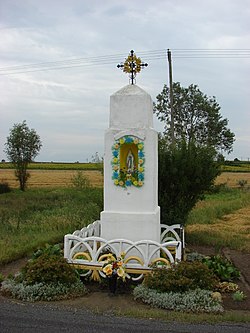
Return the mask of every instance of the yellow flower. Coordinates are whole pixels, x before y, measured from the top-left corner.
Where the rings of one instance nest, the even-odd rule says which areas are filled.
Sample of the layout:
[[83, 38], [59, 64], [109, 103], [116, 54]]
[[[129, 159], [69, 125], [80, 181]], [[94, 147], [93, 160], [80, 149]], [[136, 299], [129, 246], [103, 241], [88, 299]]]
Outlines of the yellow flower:
[[122, 261], [118, 261], [117, 264], [118, 267], [120, 267], [124, 264], [123, 263]]
[[121, 252], [120, 257], [123, 258], [125, 257], [125, 252], [123, 252], [125, 251]]
[[222, 302], [222, 296], [220, 292], [213, 292], [212, 295], [212, 299], [219, 302]]
[[125, 185], [124, 184], [124, 183], [121, 179], [119, 182], [120, 187], [121, 186]]
[[134, 144], [138, 144], [139, 141], [136, 137], [134, 140]]
[[120, 144], [124, 144], [125, 140], [123, 138], [119, 140]]
[[143, 181], [139, 181], [138, 184], [140, 186], [144, 185], [143, 184]]
[[144, 170], [144, 168], [142, 167], [140, 167], [138, 168], [139, 172], [143, 172]]
[[115, 179], [114, 182], [115, 185], [118, 185], [119, 183], [118, 179]]
[[143, 144], [141, 142], [138, 146], [138, 148], [140, 151], [143, 147]]
[[135, 180], [133, 183], [134, 186], [137, 186], [138, 184], [137, 180], [136, 182]]
[[113, 163], [117, 163], [118, 162], [118, 158], [114, 157], [113, 159]]
[[112, 275], [113, 271], [112, 270], [112, 264], [110, 264], [106, 265], [103, 269], [103, 271], [107, 276]]
[[118, 276], [123, 278], [124, 276], [125, 278], [125, 272], [123, 268], [121, 267], [120, 266], [117, 270], [117, 274]]

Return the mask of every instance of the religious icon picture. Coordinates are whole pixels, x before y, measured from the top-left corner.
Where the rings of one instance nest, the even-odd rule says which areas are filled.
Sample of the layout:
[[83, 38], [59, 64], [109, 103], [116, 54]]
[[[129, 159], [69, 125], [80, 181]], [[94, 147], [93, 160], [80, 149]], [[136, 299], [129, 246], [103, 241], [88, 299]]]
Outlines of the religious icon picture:
[[144, 182], [144, 164], [145, 160], [144, 153], [144, 142], [137, 137], [128, 135], [120, 138], [116, 140], [112, 148], [112, 168], [113, 170], [112, 177], [116, 186], [127, 187], [132, 186], [139, 187], [143, 186]]

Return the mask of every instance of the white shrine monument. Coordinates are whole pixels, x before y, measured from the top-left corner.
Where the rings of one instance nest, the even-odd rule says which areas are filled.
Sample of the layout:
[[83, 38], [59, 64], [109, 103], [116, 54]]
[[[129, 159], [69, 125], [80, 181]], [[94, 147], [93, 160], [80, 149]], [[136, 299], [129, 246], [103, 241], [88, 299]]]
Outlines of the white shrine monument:
[[149, 239], [160, 243], [160, 209], [158, 205], [158, 137], [157, 133], [153, 128], [153, 121], [152, 100], [148, 93], [147, 93], [136, 85], [127, 85], [112, 95], [110, 99], [110, 123], [105, 135], [104, 183], [104, 210], [101, 214], [101, 237], [109, 240], [120, 237], [134, 241], [138, 241], [144, 239]]
[[160, 223], [160, 208], [158, 204], [158, 135], [153, 126], [153, 110], [151, 96], [138, 86], [134, 84], [135, 76], [145, 64], [131, 52], [125, 63], [117, 66], [130, 74], [132, 83], [115, 92], [110, 98], [110, 112], [109, 127], [105, 132], [104, 179], [104, 209], [101, 213], [100, 220], [80, 230], [76, 230], [73, 234], [65, 235], [64, 248], [64, 255], [68, 262], [85, 270], [84, 275], [90, 275], [97, 280], [106, 275], [101, 270], [105, 259], [103, 253], [111, 252], [118, 258], [121, 252], [125, 253], [126, 272], [136, 274], [132, 279], [139, 279], [150, 270], [153, 263], [160, 263], [169, 264], [181, 259], [184, 239], [180, 225], [168, 226]]

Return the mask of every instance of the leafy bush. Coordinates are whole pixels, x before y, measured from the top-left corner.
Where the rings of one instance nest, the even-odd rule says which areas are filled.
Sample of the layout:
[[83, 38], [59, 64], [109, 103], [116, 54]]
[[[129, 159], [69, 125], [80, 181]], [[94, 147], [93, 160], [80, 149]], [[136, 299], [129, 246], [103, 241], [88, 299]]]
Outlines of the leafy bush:
[[151, 306], [170, 310], [191, 312], [198, 313], [223, 313], [223, 308], [218, 300], [213, 299], [211, 291], [196, 289], [191, 291], [187, 291], [183, 293], [177, 293], [173, 292], [163, 293], [157, 292], [156, 290], [150, 289], [142, 285], [136, 286], [133, 292], [134, 298], [142, 301], [147, 304], [151, 305]]
[[72, 181], [73, 187], [74, 187], [78, 189], [85, 189], [90, 187], [90, 180], [81, 172], [83, 171], [77, 171], [77, 172], [71, 179], [71, 183]]
[[165, 224], [169, 225], [179, 223], [185, 225], [187, 221], [188, 215], [197, 202], [204, 197], [204, 193], [208, 190], [219, 173], [219, 166], [214, 160], [215, 152], [213, 149], [205, 147], [198, 147], [193, 143], [188, 144], [183, 142], [172, 149], [169, 148], [162, 137], [159, 141], [159, 151], [158, 155], [159, 161], [159, 173], [158, 180], [159, 204], [161, 208], [161, 220]]
[[44, 248], [39, 249], [35, 252], [33, 253], [32, 258], [33, 260], [38, 258], [39, 257], [44, 254], [51, 255], [58, 255], [58, 256], [62, 255], [62, 250], [59, 244], [52, 245], [48, 244], [46, 244]]
[[32, 302], [37, 301], [51, 301], [73, 297], [78, 297], [83, 295], [87, 293], [87, 291], [83, 284], [79, 281], [74, 282], [73, 284], [69, 285], [62, 283], [52, 283], [48, 284], [40, 283], [36, 283], [32, 285], [29, 285], [24, 282], [17, 283], [14, 279], [9, 279], [3, 282], [1, 290], [4, 295], [11, 296], [17, 299], [20, 299], [24, 301], [28, 301]]
[[215, 255], [217, 256], [206, 257], [203, 259], [203, 263], [211, 270], [212, 270], [217, 277], [222, 281], [231, 281], [239, 278], [240, 276], [240, 272], [234, 265], [231, 261], [225, 258], [220, 255]]
[[8, 183], [7, 182], [4, 182], [0, 183], [0, 194], [7, 193], [11, 191], [11, 190]]
[[38, 283], [58, 283], [71, 284], [77, 282], [78, 278], [76, 271], [68, 264], [64, 258], [57, 255], [49, 255], [47, 253], [40, 255], [37, 259], [29, 261], [21, 271], [21, 273], [18, 279], [30, 285]]
[[59, 245], [47, 245], [44, 249], [40, 249], [34, 253], [32, 258], [24, 267], [20, 272], [13, 277], [9, 277], [2, 285], [2, 292], [15, 298], [27, 301], [33, 301], [44, 300], [48, 301], [53, 300], [63, 299], [71, 297], [80, 296], [86, 293], [86, 289], [81, 282], [77, 273], [66, 261], [62, 256], [62, 252]]
[[242, 292], [244, 291], [239, 291], [239, 290], [235, 292], [232, 296], [233, 300], [236, 301], [243, 301], [246, 297], [246, 295]]
[[152, 273], [147, 276], [144, 281], [145, 284], [148, 288], [155, 289], [160, 292], [174, 291], [175, 292], [184, 292], [189, 290], [193, 290], [197, 288], [212, 290], [218, 282], [212, 271], [209, 270], [207, 266], [200, 262], [186, 262], [184, 261], [177, 264], [172, 265], [171, 268], [153, 268]]

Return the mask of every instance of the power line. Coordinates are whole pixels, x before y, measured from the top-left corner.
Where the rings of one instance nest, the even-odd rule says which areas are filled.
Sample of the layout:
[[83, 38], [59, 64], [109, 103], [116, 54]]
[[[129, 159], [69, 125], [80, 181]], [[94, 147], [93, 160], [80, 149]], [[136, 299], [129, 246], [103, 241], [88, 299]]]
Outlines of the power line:
[[[87, 67], [101, 65], [106, 65], [119, 63], [122, 59], [127, 57], [127, 54], [121, 53], [119, 54], [107, 55], [91, 57], [84, 57], [72, 59], [55, 61], [43, 62], [32, 64], [11, 66], [5, 67], [0, 68], [0, 75], [8, 75], [17, 74], [40, 71], [58, 70], [71, 68], [78, 67]], [[228, 59], [231, 58], [250, 58], [250, 49], [172, 49], [172, 58], [176, 59], [187, 58], [191, 59], [202, 58]], [[150, 61], [158, 60], [163, 59], [167, 59], [167, 49], [160, 49], [158, 50], [144, 51], [140, 52], [136, 52], [139, 56], [145, 58], [145, 60]]]
[[[45, 71], [57, 69], [62, 69], [78, 67], [87, 66], [87, 67], [91, 66], [100, 65], [115, 64], [121, 61], [122, 57], [125, 59], [128, 56], [124, 54], [119, 54], [115, 55], [109, 55], [96, 57], [80, 58], [60, 61], [39, 63], [26, 65], [12, 66], [0, 68], [0, 75], [4, 75], [19, 74], [23, 73], [41, 71]], [[148, 55], [147, 60], [157, 60], [165, 57], [164, 53], [158, 53], [155, 51], [150, 51], [144, 54]]]

